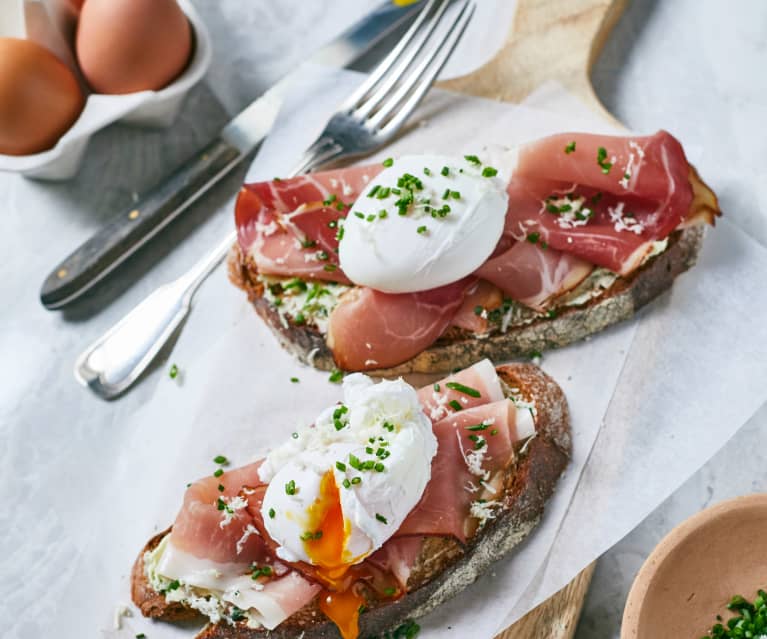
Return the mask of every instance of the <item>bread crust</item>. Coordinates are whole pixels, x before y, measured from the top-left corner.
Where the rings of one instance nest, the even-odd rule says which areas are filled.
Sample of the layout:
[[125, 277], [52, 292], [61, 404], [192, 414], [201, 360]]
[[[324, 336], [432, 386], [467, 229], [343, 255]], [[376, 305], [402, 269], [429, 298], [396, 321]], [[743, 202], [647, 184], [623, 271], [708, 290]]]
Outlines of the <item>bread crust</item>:
[[[556, 317], [536, 319], [528, 324], [511, 327], [505, 332], [479, 336], [469, 331], [453, 328], [431, 346], [406, 362], [392, 368], [372, 370], [368, 374], [388, 377], [417, 373], [446, 373], [458, 368], [464, 368], [484, 358], [499, 361], [528, 356], [533, 352], [562, 347], [582, 339], [633, 316], [638, 310], [669, 288], [677, 276], [694, 265], [703, 242], [704, 227], [698, 225], [677, 231], [670, 236], [666, 250], [650, 259], [629, 277], [619, 279], [603, 294], [581, 305], [559, 309]], [[280, 316], [275, 307], [263, 296], [264, 290], [254, 263], [235, 246], [229, 257], [230, 279], [246, 292], [257, 313], [275, 334], [282, 346], [301, 361], [322, 370], [333, 370], [337, 365], [323, 335], [315, 327], [306, 325], [298, 326]]]
[[[470, 585], [494, 563], [506, 555], [529, 534], [542, 518], [545, 506], [569, 460], [572, 446], [569, 411], [564, 394], [554, 380], [533, 364], [519, 363], [498, 367], [497, 372], [507, 387], [515, 389], [515, 395], [536, 403], [536, 435], [527, 442], [511, 469], [506, 472], [502, 505], [495, 518], [490, 520], [463, 546], [451, 538], [427, 537], [408, 581], [408, 593], [396, 602], [372, 603], [360, 617], [360, 637], [378, 636], [409, 619], [423, 616]], [[286, 639], [298, 637], [305, 639], [340, 639], [338, 631], [313, 602], [272, 630], [247, 628], [243, 622], [232, 625], [225, 622], [206, 625], [196, 639]], [[144, 553], [155, 548], [170, 528], [149, 540], [134, 563], [131, 578], [131, 590], [133, 601], [145, 616], [164, 621], [177, 621], [201, 616], [177, 603], [169, 603], [149, 585], [144, 570]]]

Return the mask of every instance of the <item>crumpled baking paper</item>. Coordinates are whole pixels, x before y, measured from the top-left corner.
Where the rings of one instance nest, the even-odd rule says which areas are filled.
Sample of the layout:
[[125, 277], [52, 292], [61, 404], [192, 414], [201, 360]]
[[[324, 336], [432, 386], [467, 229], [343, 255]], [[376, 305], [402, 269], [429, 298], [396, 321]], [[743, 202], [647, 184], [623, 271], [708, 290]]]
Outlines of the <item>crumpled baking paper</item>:
[[[540, 525], [514, 552], [459, 596], [421, 621], [423, 639], [452, 635], [488, 639], [555, 592], [637, 524], [721, 447], [767, 398], [767, 297], [753, 293], [767, 272], [767, 251], [725, 217], [709, 232], [698, 264], [635, 318], [569, 347], [544, 354], [541, 366], [562, 385], [571, 408], [574, 454]], [[61, 544], [39, 563], [24, 587], [56, 598], [56, 620], [26, 615], [35, 628], [100, 628], [103, 636], [132, 637], [141, 632], [154, 639], [192, 636], [193, 629], [128, 617], [114, 630], [113, 617], [117, 604], [129, 601], [129, 569], [146, 539], [172, 524], [187, 483], [216, 469], [212, 458], [220, 453], [243, 465], [340, 398], [341, 388], [328, 382], [328, 374], [301, 366], [285, 352], [220, 269], [199, 293], [189, 320], [169, 359], [180, 368], [180, 378], [160, 380], [153, 398], [140, 412], [108, 427], [115, 430], [115, 447], [103, 452], [113, 460], [111, 477], [99, 479], [69, 520], [59, 523]], [[568, 130], [611, 132], [615, 130], [558, 87], [548, 86], [522, 107], [435, 91], [414, 117], [410, 129], [371, 161], [407, 152], [482, 153], [484, 144], [514, 144], [550, 133]], [[335, 108], [361, 79], [354, 73], [309, 67], [285, 106], [272, 136], [265, 142], [250, 172], [251, 180], [286, 174]], [[46, 517], [45, 504], [39, 504], [40, 517]]]

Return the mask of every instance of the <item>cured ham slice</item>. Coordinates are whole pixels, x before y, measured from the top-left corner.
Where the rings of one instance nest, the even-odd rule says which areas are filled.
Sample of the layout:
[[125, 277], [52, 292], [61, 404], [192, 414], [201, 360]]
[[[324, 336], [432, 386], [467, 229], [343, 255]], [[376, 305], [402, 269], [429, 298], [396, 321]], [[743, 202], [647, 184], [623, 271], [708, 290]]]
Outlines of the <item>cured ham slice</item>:
[[241, 609], [250, 609], [256, 612], [254, 619], [270, 630], [276, 628], [279, 624], [309, 603], [322, 591], [320, 586], [305, 579], [294, 570], [279, 578], [266, 581], [263, 585], [263, 589], [244, 588], [239, 593], [236, 603]]
[[378, 550], [366, 559], [365, 563], [369, 563], [377, 567], [385, 573], [391, 574], [397, 581], [401, 590], [405, 590], [410, 573], [423, 544], [423, 538], [416, 536], [392, 537]]
[[519, 241], [513, 243], [509, 249], [496, 257], [489, 259], [475, 274], [494, 284], [512, 299], [537, 310], [544, 310], [548, 301], [574, 288], [593, 270], [593, 265], [571, 254], [548, 248], [544, 249], [527, 241]]
[[[500, 380], [494, 367], [490, 360], [485, 359], [432, 385], [426, 386], [418, 390], [418, 398], [426, 415], [435, 423], [455, 412], [457, 407], [461, 410], [502, 400], [504, 396]], [[467, 393], [466, 390], [475, 392]]]
[[652, 136], [631, 138], [582, 134], [562, 134], [543, 139], [525, 146], [519, 151], [519, 161], [508, 191], [510, 197], [505, 230], [519, 241], [526, 240], [560, 250], [624, 275], [634, 270], [649, 252], [653, 241], [665, 238], [683, 222], [688, 214], [693, 195], [689, 178], [690, 166], [678, 141], [664, 130]]
[[489, 326], [487, 319], [476, 312], [477, 307], [488, 310], [492, 310], [501, 306], [503, 302], [503, 293], [498, 287], [485, 280], [480, 280], [466, 295], [461, 306], [453, 318], [452, 325], [476, 333], [483, 333], [487, 331]]
[[471, 530], [471, 505], [483, 490], [495, 491], [488, 482], [495, 473], [508, 467], [515, 458], [513, 444], [522, 436], [528, 436], [530, 432], [528, 425], [517, 424], [518, 409], [510, 399], [503, 399], [487, 404], [478, 405], [453, 414], [433, 424], [438, 440], [438, 452], [432, 462], [432, 476], [420, 501], [403, 523], [396, 535], [452, 535], [463, 543]]
[[[247, 489], [256, 487], [261, 483], [257, 473], [260, 462], [229, 471], [218, 477], [210, 476], [193, 483], [186, 491], [183, 504], [172, 529], [170, 540], [174, 547], [195, 557], [221, 563], [247, 563], [263, 561], [267, 554], [267, 549], [261, 536], [254, 532], [254, 520], [247, 507]], [[219, 485], [225, 486], [220, 492]]]
[[421, 352], [433, 343], [450, 324], [455, 313], [463, 302], [464, 296], [476, 280], [470, 277], [443, 287], [417, 293], [399, 294], [388, 294], [363, 287], [354, 288], [343, 295], [339, 304], [330, 315], [328, 326], [327, 341], [338, 366], [346, 370], [359, 371], [390, 367], [407, 360]]
[[338, 171], [318, 173], [289, 179], [248, 184], [240, 191], [235, 210], [235, 219], [238, 232], [238, 241], [243, 254], [252, 256], [260, 273], [348, 283], [348, 280], [338, 267], [338, 238], [339, 221], [344, 219], [349, 208], [361, 193], [368, 181], [383, 168], [378, 166], [355, 167]]

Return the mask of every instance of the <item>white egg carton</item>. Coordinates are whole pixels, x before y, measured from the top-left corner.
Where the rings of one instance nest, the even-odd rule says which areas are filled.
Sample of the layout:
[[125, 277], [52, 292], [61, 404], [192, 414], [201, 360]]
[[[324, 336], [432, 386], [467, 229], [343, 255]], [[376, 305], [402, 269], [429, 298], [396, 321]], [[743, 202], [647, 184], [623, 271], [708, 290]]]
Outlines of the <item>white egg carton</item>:
[[44, 180], [68, 180], [76, 174], [81, 164], [89, 141], [96, 132], [118, 121], [138, 125], [154, 127], [166, 127], [171, 125], [179, 113], [184, 99], [192, 87], [200, 81], [209, 68], [212, 57], [212, 48], [210, 36], [201, 18], [188, 0], [179, 0], [179, 4], [187, 16], [195, 34], [195, 47], [193, 56], [184, 72], [172, 83], [160, 91], [146, 91], [123, 95], [105, 95], [92, 93], [88, 95], [83, 112], [75, 123], [59, 140], [55, 147], [47, 151], [32, 155], [20, 156], [0, 155], [0, 170], [19, 173], [27, 177]]

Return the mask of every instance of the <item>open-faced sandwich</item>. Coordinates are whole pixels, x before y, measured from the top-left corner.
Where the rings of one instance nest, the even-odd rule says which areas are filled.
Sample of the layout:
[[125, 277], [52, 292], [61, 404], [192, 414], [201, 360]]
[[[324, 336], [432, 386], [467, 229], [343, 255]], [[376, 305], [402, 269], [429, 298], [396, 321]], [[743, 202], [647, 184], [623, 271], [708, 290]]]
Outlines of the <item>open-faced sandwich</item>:
[[628, 317], [671, 285], [675, 277], [695, 263], [706, 223], [712, 224], [719, 212], [716, 196], [700, 179], [677, 140], [663, 131], [647, 137], [612, 137], [587, 134], [560, 134], [504, 152], [485, 151], [480, 157], [407, 156], [384, 163], [244, 186], [237, 201], [236, 218], [239, 238], [230, 259], [230, 274], [285, 346], [303, 360], [321, 369], [374, 370], [388, 374], [449, 371], [487, 357], [499, 361], [571, 343]]
[[222, 639], [368, 637], [382, 634], [432, 609], [464, 589], [519, 542], [536, 526], [569, 458], [571, 444], [568, 408], [562, 392], [552, 379], [531, 363], [494, 367], [486, 360], [418, 391], [400, 379], [376, 384], [360, 373], [344, 378], [344, 400], [321, 413], [313, 425], [297, 432], [263, 458], [238, 469], [219, 471], [190, 485], [172, 528], [150, 539], [136, 561], [132, 575], [132, 598], [145, 616], [170, 621], [203, 616], [210, 621], [197, 637]]

